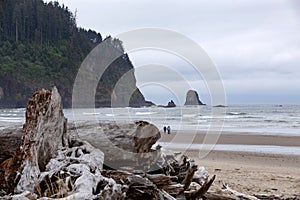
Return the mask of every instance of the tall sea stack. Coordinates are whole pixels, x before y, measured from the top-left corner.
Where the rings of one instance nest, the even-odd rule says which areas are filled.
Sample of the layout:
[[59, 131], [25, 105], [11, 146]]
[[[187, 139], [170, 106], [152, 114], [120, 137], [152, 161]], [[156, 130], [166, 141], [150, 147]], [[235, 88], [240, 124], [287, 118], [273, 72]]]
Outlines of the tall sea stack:
[[190, 90], [187, 92], [185, 104], [183, 105], [206, 105], [204, 104], [200, 101], [199, 96], [197, 92], [193, 90]]

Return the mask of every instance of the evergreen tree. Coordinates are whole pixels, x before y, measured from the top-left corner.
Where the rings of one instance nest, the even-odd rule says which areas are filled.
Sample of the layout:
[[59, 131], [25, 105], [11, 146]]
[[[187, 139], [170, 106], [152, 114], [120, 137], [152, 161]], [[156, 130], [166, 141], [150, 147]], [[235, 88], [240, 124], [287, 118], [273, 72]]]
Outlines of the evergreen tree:
[[[86, 30], [82, 28], [78, 28], [76, 24], [76, 16], [72, 14], [68, 8], [63, 5], [61, 6], [57, 1], [46, 3], [41, 0], [0, 0], [0, 89], [4, 91], [4, 97], [0, 97], [0, 107], [24, 107], [29, 97], [31, 97], [32, 93], [41, 88], [49, 88], [53, 85], [56, 85], [62, 94], [64, 106], [68, 107], [71, 106], [71, 97], [73, 85], [78, 69], [82, 61], [92, 49], [102, 41], [101, 34], [91, 30]], [[98, 89], [97, 95], [106, 100], [110, 98], [111, 90], [120, 77], [133, 67], [127, 55], [123, 55], [111, 64], [104, 77], [101, 81], [102, 85]], [[124, 54], [124, 49], [120, 40], [108, 37], [109, 45]], [[133, 100], [140, 99], [143, 101], [143, 97], [138, 89]]]

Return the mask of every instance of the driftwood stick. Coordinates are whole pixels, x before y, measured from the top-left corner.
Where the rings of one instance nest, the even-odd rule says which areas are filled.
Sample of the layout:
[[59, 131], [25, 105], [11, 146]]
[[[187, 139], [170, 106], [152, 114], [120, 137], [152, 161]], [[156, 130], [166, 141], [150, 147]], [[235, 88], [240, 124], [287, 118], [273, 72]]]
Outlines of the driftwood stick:
[[187, 200], [193, 200], [199, 197], [203, 197], [203, 195], [207, 192], [214, 181], [216, 177], [216, 175], [214, 175], [210, 180], [205, 182], [204, 185], [202, 185], [200, 189], [192, 191], [185, 191], [184, 193]]
[[206, 199], [213, 200], [235, 200], [237, 199], [229, 196], [228, 196], [220, 194], [208, 192], [206, 193], [205, 193], [203, 197]]
[[253, 195], [259, 199], [268, 200], [281, 200], [282, 198], [281, 197], [277, 195], [273, 195], [272, 193], [272, 195], [266, 194], [258, 194], [256, 195], [257, 194]]
[[186, 174], [185, 178], [182, 183], [183, 183], [184, 187], [184, 191], [188, 189], [192, 181], [194, 174], [197, 170], [198, 166], [197, 165], [193, 165], [189, 164], [189, 167]]
[[222, 186], [222, 191], [231, 195], [235, 197], [240, 198], [246, 200], [260, 200], [257, 197], [241, 193], [234, 190], [230, 188], [227, 184], [223, 183]]
[[110, 178], [114, 179], [117, 183], [123, 183], [128, 177], [133, 175], [133, 174], [126, 171], [116, 170], [102, 170], [101, 173], [104, 177]]
[[165, 186], [163, 189], [171, 195], [176, 196], [178, 196], [181, 192], [182, 194], [183, 189], [183, 185], [178, 183], [173, 183], [173, 184]]
[[158, 188], [163, 188], [168, 185], [171, 185], [172, 184], [172, 180], [171, 180], [170, 176], [167, 176], [163, 174], [152, 175], [148, 174], [147, 173], [146, 177], [155, 184], [156, 184]]
[[176, 198], [175, 198], [165, 191], [164, 190], [160, 190], [160, 192], [162, 195], [164, 199], [165, 200], [176, 200]]

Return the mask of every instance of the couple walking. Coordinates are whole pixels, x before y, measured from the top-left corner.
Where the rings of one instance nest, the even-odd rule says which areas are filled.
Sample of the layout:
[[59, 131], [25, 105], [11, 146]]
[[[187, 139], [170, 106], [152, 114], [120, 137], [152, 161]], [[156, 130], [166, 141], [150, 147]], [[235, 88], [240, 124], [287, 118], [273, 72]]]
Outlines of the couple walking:
[[164, 133], [168, 132], [166, 133], [170, 134], [171, 130], [170, 126], [166, 126], [168, 127], [164, 126], [163, 129], [164, 129]]

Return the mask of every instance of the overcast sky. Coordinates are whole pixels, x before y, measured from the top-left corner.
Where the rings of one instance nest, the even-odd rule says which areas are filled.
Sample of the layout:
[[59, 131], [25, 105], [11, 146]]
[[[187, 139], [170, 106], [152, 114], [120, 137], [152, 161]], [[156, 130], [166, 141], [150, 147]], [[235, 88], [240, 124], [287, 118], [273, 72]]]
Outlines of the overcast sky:
[[[228, 104], [245, 103], [272, 103], [276, 104], [295, 103], [300, 104], [300, 4], [298, 0], [215, 0], [211, 1], [191, 0], [179, 1], [167, 0], [59, 0], [60, 4], [64, 3], [74, 13], [77, 9], [77, 24], [82, 27], [95, 30], [101, 33], [103, 37], [110, 35], [114, 36], [124, 32], [139, 28], [152, 27], [172, 30], [184, 35], [198, 43], [217, 66], [224, 85]], [[130, 57], [136, 68], [145, 65], [154, 64], [153, 71], [137, 70], [136, 74], [139, 86], [147, 99], [165, 105], [169, 99], [174, 98], [176, 102], [182, 103], [186, 91], [174, 95], [167, 87], [167, 82], [172, 83], [172, 74], [167, 72], [171, 68], [180, 72], [186, 79], [190, 79], [190, 86], [198, 91], [202, 100], [206, 103], [210, 102], [209, 90], [205, 88], [205, 84], [202, 79], [191, 72], [189, 64], [178, 57], [162, 52], [145, 50], [141, 52], [130, 53]], [[169, 76], [158, 76], [165, 73]], [[156, 72], [161, 67], [161, 73]]]

